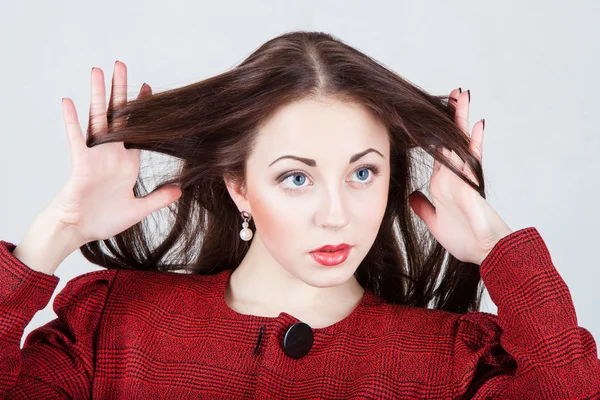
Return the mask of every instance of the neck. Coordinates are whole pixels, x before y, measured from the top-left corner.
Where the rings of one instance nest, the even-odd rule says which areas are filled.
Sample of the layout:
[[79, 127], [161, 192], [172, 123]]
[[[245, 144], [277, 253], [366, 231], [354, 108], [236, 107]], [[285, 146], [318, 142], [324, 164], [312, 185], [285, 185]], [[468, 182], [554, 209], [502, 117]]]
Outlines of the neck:
[[260, 239], [259, 235], [255, 233], [249, 250], [240, 264], [231, 275], [225, 298], [227, 303], [231, 308], [240, 313], [271, 317], [278, 316], [280, 312], [286, 312], [308, 323], [314, 328], [330, 325], [344, 318], [351, 313], [361, 300], [364, 292], [354, 275], [343, 283], [335, 286], [325, 287], [318, 287], [312, 286], [292, 275], [272, 258]]

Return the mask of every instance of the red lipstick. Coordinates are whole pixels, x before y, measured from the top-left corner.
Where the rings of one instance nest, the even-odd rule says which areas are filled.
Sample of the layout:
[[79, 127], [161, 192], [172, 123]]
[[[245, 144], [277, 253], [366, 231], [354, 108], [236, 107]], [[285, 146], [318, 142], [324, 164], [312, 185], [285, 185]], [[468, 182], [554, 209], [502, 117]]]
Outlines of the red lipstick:
[[337, 245], [327, 245], [315, 250], [311, 251], [310, 253], [315, 260], [322, 265], [329, 266], [337, 265], [343, 263], [348, 257], [352, 246], [344, 243]]

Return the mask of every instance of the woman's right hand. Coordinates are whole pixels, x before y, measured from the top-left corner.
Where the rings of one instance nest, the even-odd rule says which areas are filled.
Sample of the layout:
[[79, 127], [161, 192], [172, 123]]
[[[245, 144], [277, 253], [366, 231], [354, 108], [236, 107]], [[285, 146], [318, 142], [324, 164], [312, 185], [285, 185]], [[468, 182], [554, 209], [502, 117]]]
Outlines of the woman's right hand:
[[[71, 160], [71, 168], [69, 177], [45, 211], [54, 218], [73, 235], [78, 247], [95, 240], [105, 240], [122, 232], [140, 221], [153, 212], [170, 204], [181, 196], [181, 189], [175, 186], [167, 186], [152, 192], [141, 198], [136, 198], [133, 191], [139, 173], [140, 149], [126, 149], [123, 142], [107, 143], [88, 148], [78, 120], [77, 112], [71, 99], [63, 97], [62, 106]], [[108, 127], [104, 75], [101, 69], [93, 68], [91, 74], [91, 99], [88, 132], [94, 136], [101, 136], [105, 134]], [[123, 105], [127, 100], [127, 69], [124, 63], [117, 61], [114, 68], [109, 109]], [[150, 86], [143, 84], [138, 98], [152, 95]]]

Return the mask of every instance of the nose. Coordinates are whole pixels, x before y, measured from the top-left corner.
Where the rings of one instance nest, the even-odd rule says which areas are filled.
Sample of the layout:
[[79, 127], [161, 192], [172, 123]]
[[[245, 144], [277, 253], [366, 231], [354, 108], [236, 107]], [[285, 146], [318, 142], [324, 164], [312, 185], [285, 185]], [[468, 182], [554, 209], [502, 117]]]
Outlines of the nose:
[[316, 222], [318, 226], [329, 229], [338, 230], [349, 224], [349, 214], [347, 209], [343, 189], [337, 188], [323, 190], [322, 200], [319, 203], [318, 210], [316, 214]]

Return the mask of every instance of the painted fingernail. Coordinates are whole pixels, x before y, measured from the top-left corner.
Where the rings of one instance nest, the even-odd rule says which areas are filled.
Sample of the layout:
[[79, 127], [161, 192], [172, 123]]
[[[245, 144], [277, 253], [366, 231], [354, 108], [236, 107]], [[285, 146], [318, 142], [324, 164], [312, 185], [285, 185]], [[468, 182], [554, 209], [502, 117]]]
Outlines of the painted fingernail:
[[470, 97], [470, 90], [471, 89], [467, 90], [469, 101], [470, 104], [471, 95]]
[[482, 119], [483, 126], [482, 130], [485, 130], [485, 118]]
[[457, 88], [459, 89], [459, 93], [462, 93], [462, 91], [461, 87]]

